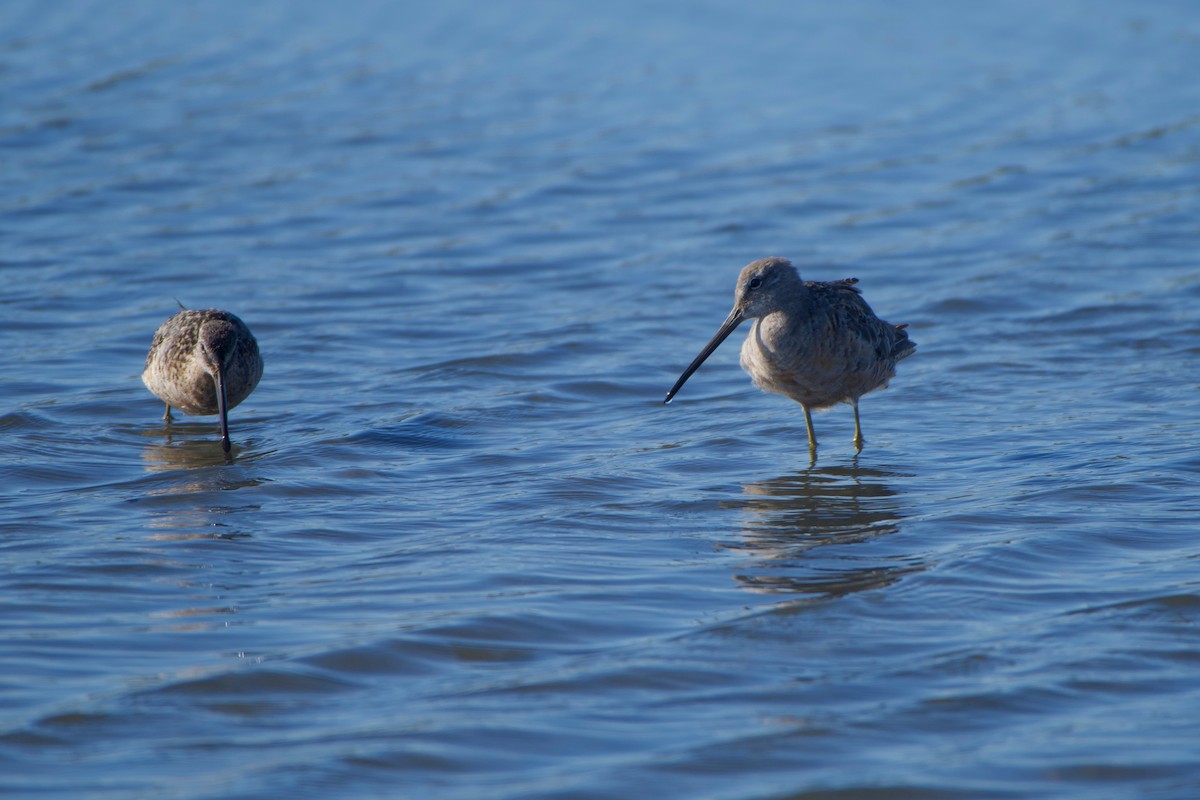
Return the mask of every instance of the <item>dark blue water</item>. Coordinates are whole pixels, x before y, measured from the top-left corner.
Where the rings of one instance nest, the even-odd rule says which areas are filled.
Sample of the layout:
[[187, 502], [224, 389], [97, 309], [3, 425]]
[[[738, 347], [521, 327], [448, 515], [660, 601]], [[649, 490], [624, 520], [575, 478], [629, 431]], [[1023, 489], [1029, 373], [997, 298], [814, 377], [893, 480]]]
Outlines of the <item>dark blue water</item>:
[[[1200, 795], [1200, 320], [1200, 9], [1189, 2], [808, 3], [513, 4], [7, 2], [0, 22], [0, 795], [47, 798], [437, 797], [442, 798], [1190, 798]], [[821, 451], [810, 463], [800, 407], [752, 388], [729, 341], [665, 408], [661, 397], [728, 312], [738, 268], [763, 255], [790, 256], [810, 280], [857, 276], [870, 303], [920, 343], [888, 389], [862, 400], [866, 450], [855, 457], [849, 408], [816, 415]], [[223, 458], [213, 418], [181, 418], [168, 430], [139, 377], [151, 336], [176, 304], [230, 308], [255, 330], [267, 365], [261, 386], [231, 416], [235, 460]]]

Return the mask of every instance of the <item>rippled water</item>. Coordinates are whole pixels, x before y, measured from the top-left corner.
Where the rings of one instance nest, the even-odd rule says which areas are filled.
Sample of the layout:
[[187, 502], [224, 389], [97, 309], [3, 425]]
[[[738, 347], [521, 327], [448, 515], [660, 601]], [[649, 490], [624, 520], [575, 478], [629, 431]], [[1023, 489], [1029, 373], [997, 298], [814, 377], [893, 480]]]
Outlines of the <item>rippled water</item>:
[[[0, 793], [7, 797], [885, 798], [1186, 798], [1200, 795], [1200, 536], [1200, 382], [1200, 12], [1192, 3], [618, 3], [593, 4], [7, 3], [0, 13], [0, 370], [3, 500], [0, 510]], [[661, 396], [727, 313], [738, 268], [772, 253], [792, 257], [809, 279], [858, 276], [871, 304], [920, 343], [889, 389], [862, 402], [867, 449], [855, 458], [847, 407], [816, 416], [821, 452], [810, 464], [799, 406], [754, 390], [727, 343], [666, 408]], [[262, 385], [231, 417], [236, 460], [225, 463], [211, 418], [184, 418], [167, 431], [139, 376], [151, 335], [179, 299], [189, 307], [226, 306], [255, 329], [267, 364]]]

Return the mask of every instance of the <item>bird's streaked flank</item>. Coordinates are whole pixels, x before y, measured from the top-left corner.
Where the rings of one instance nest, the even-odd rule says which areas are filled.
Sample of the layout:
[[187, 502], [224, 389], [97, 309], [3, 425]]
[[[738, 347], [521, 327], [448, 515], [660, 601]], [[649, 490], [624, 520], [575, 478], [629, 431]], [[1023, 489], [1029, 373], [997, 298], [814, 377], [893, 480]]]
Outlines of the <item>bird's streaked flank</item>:
[[810, 450], [815, 451], [816, 439], [810, 413], [843, 402], [853, 405], [855, 422], [854, 445], [859, 452], [863, 445], [858, 409], [859, 397], [875, 389], [884, 388], [894, 375], [897, 362], [912, 354], [916, 346], [905, 331], [906, 325], [893, 325], [878, 318], [862, 297], [855, 278], [829, 282], [803, 281], [788, 259], [773, 256], [748, 264], [739, 274], [733, 309], [720, 328], [667, 393], [664, 403], [669, 403], [691, 375], [746, 318], [755, 320], [741, 350], [741, 364], [757, 386], [765, 391], [784, 395], [800, 403], [804, 411]]
[[141, 378], [148, 389], [166, 403], [164, 419], [170, 421], [172, 406], [189, 415], [220, 415], [221, 441], [226, 454], [231, 448], [228, 427], [228, 412], [250, 395], [261, 378], [263, 363], [255, 337], [244, 323], [232, 313], [217, 309], [183, 310], [166, 320], [155, 333]]

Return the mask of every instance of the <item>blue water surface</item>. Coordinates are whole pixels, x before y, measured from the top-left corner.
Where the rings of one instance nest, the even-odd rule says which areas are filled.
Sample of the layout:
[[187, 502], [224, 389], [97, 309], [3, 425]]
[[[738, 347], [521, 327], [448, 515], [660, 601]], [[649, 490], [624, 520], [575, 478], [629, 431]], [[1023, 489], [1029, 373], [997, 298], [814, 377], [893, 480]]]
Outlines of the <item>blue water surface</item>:
[[[45, 798], [435, 797], [440, 798], [1190, 798], [1200, 795], [1200, 536], [1200, 321], [1200, 8], [1189, 2], [723, 2], [164, 3], [13, 0], [0, 17], [0, 795]], [[662, 395], [726, 316], [739, 267], [765, 255], [790, 256], [809, 280], [857, 276], [868, 302], [920, 344], [888, 389], [862, 400], [866, 450], [855, 455], [848, 407], [816, 415], [820, 451], [811, 461], [800, 406], [754, 389], [727, 342], [666, 407]], [[179, 303], [235, 311], [257, 334], [267, 367], [259, 389], [232, 413], [233, 459], [223, 457], [213, 417], [161, 421], [162, 407], [138, 379], [152, 335]]]

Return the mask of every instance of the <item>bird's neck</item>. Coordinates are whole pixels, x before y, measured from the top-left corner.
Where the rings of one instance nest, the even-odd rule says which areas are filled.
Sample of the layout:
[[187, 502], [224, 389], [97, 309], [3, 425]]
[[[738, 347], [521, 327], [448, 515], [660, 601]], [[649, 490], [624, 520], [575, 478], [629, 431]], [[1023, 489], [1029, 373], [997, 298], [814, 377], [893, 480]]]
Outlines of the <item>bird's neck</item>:
[[812, 294], [806, 286], [797, 278], [778, 287], [771, 297], [772, 302], [765, 308], [759, 318], [765, 318], [769, 316], [784, 316], [803, 315], [809, 310], [812, 304]]

